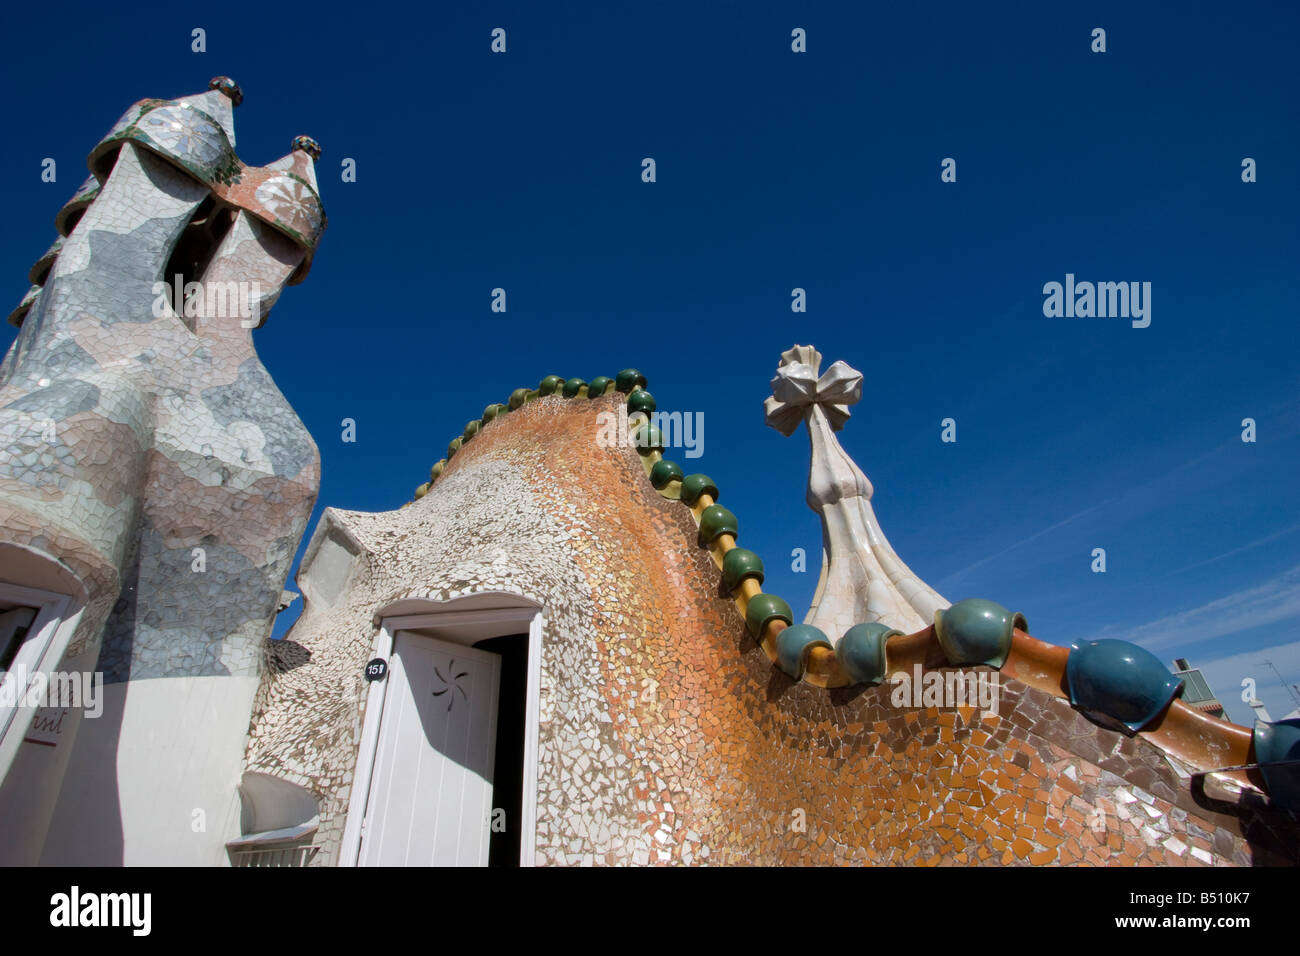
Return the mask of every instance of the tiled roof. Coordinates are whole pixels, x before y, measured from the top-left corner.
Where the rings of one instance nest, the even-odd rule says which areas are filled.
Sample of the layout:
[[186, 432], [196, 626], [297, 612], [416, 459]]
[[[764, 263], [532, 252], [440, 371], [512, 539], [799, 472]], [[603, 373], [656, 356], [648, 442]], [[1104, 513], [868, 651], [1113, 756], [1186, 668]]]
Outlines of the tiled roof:
[[[737, 546], [740, 522], [732, 512], [717, 503], [720, 489], [706, 474], [688, 474], [662, 456], [662, 437], [649, 419], [656, 405], [639, 370], [626, 369], [613, 378], [599, 376], [591, 381], [548, 375], [535, 389], [517, 388], [506, 403], [490, 405], [449, 444], [447, 457], [434, 464], [429, 481], [415, 490], [416, 500], [428, 495], [458, 450], [484, 432], [495, 419], [536, 400], [553, 396], [579, 401], [620, 393], [626, 395], [628, 433], [641, 458], [647, 477], [661, 497], [680, 501], [690, 509], [699, 530], [698, 545], [708, 549], [751, 634], [774, 664], [793, 677], [824, 688], [883, 682], [898, 671], [910, 672], [914, 665], [933, 670], [937, 654], [941, 667], [988, 666], [1073, 705], [1088, 716], [1137, 732], [1202, 773], [1251, 765], [1256, 732], [1210, 715], [1212, 702], [1178, 700], [1186, 685], [1146, 650], [1125, 641], [1102, 640], [1067, 649], [1030, 636], [1024, 618], [991, 601], [971, 598], [935, 612], [935, 622], [908, 635], [874, 622], [857, 623], [834, 643], [814, 626], [794, 623], [794, 612], [781, 597], [762, 592], [763, 565], [757, 554]], [[1257, 789], [1245, 770], [1234, 769], [1228, 774], [1242, 788]]]

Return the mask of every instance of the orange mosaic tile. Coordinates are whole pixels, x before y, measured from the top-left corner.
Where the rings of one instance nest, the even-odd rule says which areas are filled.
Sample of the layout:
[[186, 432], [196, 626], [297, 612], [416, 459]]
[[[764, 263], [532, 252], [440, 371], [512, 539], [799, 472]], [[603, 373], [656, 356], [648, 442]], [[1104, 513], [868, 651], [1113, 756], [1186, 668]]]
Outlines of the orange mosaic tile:
[[[785, 676], [750, 635], [711, 553], [699, 546], [692, 511], [654, 491], [634, 448], [596, 448], [594, 417], [624, 401], [614, 393], [592, 400], [539, 399], [492, 421], [456, 453], [431, 491], [402, 512], [412, 523], [440, 520], [441, 497], [470, 512], [438, 550], [471, 556], [485, 545], [474, 537], [473, 508], [492, 515], [492, 488], [507, 476], [548, 523], [547, 562], [527, 586], [547, 607], [542, 694], [559, 702], [581, 701], [594, 726], [555, 706], [541, 724], [537, 855], [541, 863], [1029, 865], [1188, 864], [1194, 846], [1223, 864], [1296, 863], [1297, 824], [1284, 813], [1220, 803], [1192, 794], [1184, 768], [1153, 743], [1095, 725], [1060, 698], [1003, 674], [995, 713], [972, 708], [900, 707], [893, 702], [891, 684], [824, 688]], [[596, 787], [570, 760], [594, 739], [602, 762], [630, 770]], [[444, 580], [384, 580], [385, 592], [447, 593]], [[341, 748], [355, 748], [356, 713], [336, 715]], [[349, 645], [316, 648], [364, 663], [370, 645], [356, 639]], [[374, 614], [378, 601], [372, 592], [356, 595], [358, 613]], [[332, 792], [321, 805], [336, 815], [343, 799]], [[551, 625], [551, 604], [564, 619], [563, 629]]]

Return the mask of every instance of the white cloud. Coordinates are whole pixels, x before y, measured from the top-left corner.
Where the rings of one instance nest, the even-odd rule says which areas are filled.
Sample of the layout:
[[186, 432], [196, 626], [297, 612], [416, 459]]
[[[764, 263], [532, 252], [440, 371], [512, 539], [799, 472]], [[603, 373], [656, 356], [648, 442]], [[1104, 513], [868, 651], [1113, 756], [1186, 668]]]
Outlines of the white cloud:
[[1136, 643], [1154, 652], [1176, 649], [1180, 656], [1186, 656], [1187, 648], [1202, 642], [1241, 633], [1255, 628], [1300, 616], [1300, 564], [1261, 584], [1235, 592], [1194, 608], [1131, 627], [1109, 626], [1085, 639], [1118, 638]]
[[1017, 540], [1011, 545], [981, 559], [968, 566], [945, 577], [939, 584], [942, 589], [947, 589], [954, 583], [972, 571], [1002, 557], [1010, 552], [1099, 510], [1115, 499], [1109, 499], [1100, 504], [1089, 507], [1032, 534]]
[[1127, 487], [1123, 492], [1073, 514], [1042, 529], [1017, 540], [1008, 546], [988, 555], [961, 569], [948, 575], [938, 583], [939, 591], [947, 590], [970, 572], [1038, 539], [1104, 509], [1113, 521], [1121, 520], [1112, 505], [1141, 510], [1143, 501], [1165, 501], [1169, 493], [1165, 487], [1189, 471], [1195, 472], [1206, 461], [1240, 444], [1235, 438], [1221, 443], [1216, 447], [1147, 480]]
[[1273, 533], [1212, 557], [1180, 568], [1170, 573], [1178, 573], [1200, 567], [1255, 548], [1284, 536], [1300, 531], [1300, 522]]

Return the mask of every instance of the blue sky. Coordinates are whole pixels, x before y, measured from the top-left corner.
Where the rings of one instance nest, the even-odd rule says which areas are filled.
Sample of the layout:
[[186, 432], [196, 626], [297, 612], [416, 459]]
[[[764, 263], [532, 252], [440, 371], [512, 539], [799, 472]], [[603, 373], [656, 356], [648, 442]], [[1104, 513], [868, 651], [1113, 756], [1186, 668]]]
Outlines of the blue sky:
[[[817, 582], [820, 524], [804, 503], [809, 440], [765, 428], [761, 406], [781, 351], [807, 342], [865, 372], [866, 386], [841, 441], [874, 483], [876, 513], [900, 556], [950, 600], [984, 595], [1026, 613], [1034, 635], [1056, 643], [1115, 636], [1200, 664], [1237, 721], [1249, 720], [1238, 686], [1252, 676], [1275, 719], [1296, 706], [1263, 659], [1300, 684], [1300, 426], [1294, 272], [1300, 259], [1295, 5], [1268, 3], [1246, 15], [1227, 6], [1130, 4], [476, 4], [405, 7], [327, 3], [226, 15], [209, 5], [162, 5], [113, 18], [99, 6], [9, 5], [0, 24], [13, 127], [0, 161], [8, 224], [0, 243], [12, 301], [22, 297], [27, 269], [53, 238], [53, 215], [84, 177], [84, 155], [133, 100], [200, 92], [213, 74], [233, 75], [246, 93], [235, 119], [241, 158], [260, 165], [283, 155], [298, 132], [322, 142], [319, 176], [330, 223], [308, 282], [287, 291], [256, 339], [262, 358], [322, 448], [321, 504], [380, 511], [401, 505], [471, 416], [549, 373], [588, 378], [638, 366], [663, 409], [704, 413], [705, 456], [684, 466], [710, 473], [741, 522], [741, 541], [766, 559], [767, 586], [803, 612]], [[1043, 316], [1043, 285], [1069, 273], [1083, 280], [1152, 282], [1151, 323]], [[59, 161], [58, 183], [39, 182], [41, 158]], [[791, 288], [807, 289], [808, 313], [790, 312]], [[489, 52], [492, 28], [507, 29], [507, 54]], [[508, 313], [488, 311], [494, 287], [507, 289]], [[207, 29], [207, 53], [190, 52], [192, 27]], [[942, 158], [957, 159], [957, 183], [940, 183]], [[1107, 29], [1107, 53], [1090, 53], [1090, 31]], [[1242, 157], [1258, 161], [1258, 183], [1241, 182]], [[792, 28], [807, 30], [807, 54], [790, 52]], [[940, 442], [941, 419], [957, 420], [957, 443]], [[341, 442], [341, 419], [357, 420], [358, 442]], [[339, 181], [344, 157], [357, 160], [357, 183]], [[808, 572], [791, 571], [792, 549], [809, 551]], [[1258, 442], [1239, 440], [1244, 417], [1257, 420]], [[657, 183], [640, 181], [645, 156], [657, 160]], [[1095, 547], [1106, 548], [1107, 573], [1090, 571]]]

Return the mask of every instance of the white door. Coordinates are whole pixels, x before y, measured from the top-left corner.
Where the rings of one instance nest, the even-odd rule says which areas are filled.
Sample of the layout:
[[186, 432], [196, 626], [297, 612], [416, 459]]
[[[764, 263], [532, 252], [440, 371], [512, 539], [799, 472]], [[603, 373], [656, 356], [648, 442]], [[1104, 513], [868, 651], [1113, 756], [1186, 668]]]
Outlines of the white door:
[[395, 636], [383, 713], [360, 849], [359, 865], [400, 866], [486, 866], [488, 861], [500, 669], [499, 655], [400, 631]]

